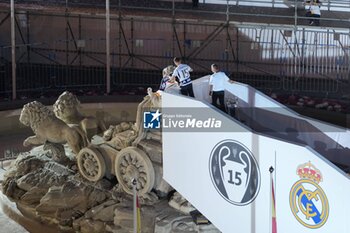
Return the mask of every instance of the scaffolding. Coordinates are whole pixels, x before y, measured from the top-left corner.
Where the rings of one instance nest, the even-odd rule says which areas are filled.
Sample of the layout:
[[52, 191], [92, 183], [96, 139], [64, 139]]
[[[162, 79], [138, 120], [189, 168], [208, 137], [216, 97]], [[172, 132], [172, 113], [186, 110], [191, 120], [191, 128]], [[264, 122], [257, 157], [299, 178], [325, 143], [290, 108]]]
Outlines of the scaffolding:
[[[145, 8], [127, 5], [123, 5], [123, 1], [118, 1], [118, 5], [111, 5], [111, 14], [107, 19], [104, 10], [97, 7], [88, 14], [86, 10], [75, 8], [65, 0], [65, 6], [56, 8], [55, 12], [41, 11], [24, 8], [17, 9], [15, 18], [16, 34], [16, 91], [21, 95], [36, 92], [59, 92], [66, 89], [85, 90], [96, 90], [102, 94], [108, 92], [108, 84], [112, 92], [126, 86], [142, 87], [147, 86], [157, 87], [161, 76], [161, 70], [172, 62], [173, 56], [181, 56], [195, 71], [193, 77], [197, 78], [210, 72], [210, 64], [217, 63], [223, 70], [231, 75], [233, 79], [248, 83], [260, 89], [308, 92], [337, 93], [340, 86], [349, 82], [349, 65], [350, 32], [348, 28], [334, 27], [311, 27], [301, 24], [308, 19], [302, 16], [296, 18], [292, 10], [289, 16], [278, 15], [277, 22], [286, 19], [290, 24], [266, 23], [258, 21], [249, 23], [235, 20], [236, 14], [232, 8], [232, 4], [227, 4], [225, 11], [207, 11], [203, 9], [198, 10], [196, 19], [187, 18], [187, 5], [170, 2], [164, 4], [169, 8]], [[13, 85], [11, 81], [11, 39], [10, 10], [4, 9], [0, 13], [0, 95], [10, 96]], [[106, 22], [110, 19], [109, 53], [106, 45]], [[106, 78], [107, 63], [106, 54], [110, 53], [110, 79]], [[148, 10], [143, 14], [131, 14], [128, 10]], [[271, 15], [267, 14], [259, 17], [271, 20]], [[214, 20], [211, 14], [222, 15]], [[242, 17], [253, 17], [252, 13], [248, 13]], [[335, 20], [327, 17], [330, 23]], [[168, 17], [163, 17], [163, 10]]]

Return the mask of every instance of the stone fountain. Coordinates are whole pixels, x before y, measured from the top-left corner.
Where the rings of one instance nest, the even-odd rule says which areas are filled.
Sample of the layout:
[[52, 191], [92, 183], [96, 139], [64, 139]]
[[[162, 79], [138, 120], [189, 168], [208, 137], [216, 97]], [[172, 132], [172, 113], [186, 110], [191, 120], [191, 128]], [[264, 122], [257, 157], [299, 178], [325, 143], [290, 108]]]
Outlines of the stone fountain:
[[14, 160], [4, 176], [2, 191], [10, 200], [14, 202], [23, 215], [33, 220], [57, 227], [57, 232], [81, 232], [85, 233], [116, 232], [120, 233], [133, 231], [132, 179], [137, 179], [136, 188], [141, 206], [141, 233], [154, 232], [160, 233], [179, 232], [219, 232], [212, 224], [200, 225], [195, 225], [190, 213], [196, 209], [168, 184], [163, 178], [162, 153], [162, 135], [160, 130], [149, 130], [143, 128], [143, 112], [155, 110], [161, 108], [161, 95], [148, 88], [148, 94], [138, 106], [135, 122], [122, 122], [118, 124], [109, 126], [107, 130], [103, 121], [92, 116], [84, 116], [80, 110], [80, 103], [76, 96], [66, 91], [58, 99], [53, 107], [53, 111], [49, 108], [36, 101], [24, 105], [20, 117], [20, 122], [33, 130], [34, 135], [25, 139], [23, 145], [32, 147], [28, 152], [22, 153]]

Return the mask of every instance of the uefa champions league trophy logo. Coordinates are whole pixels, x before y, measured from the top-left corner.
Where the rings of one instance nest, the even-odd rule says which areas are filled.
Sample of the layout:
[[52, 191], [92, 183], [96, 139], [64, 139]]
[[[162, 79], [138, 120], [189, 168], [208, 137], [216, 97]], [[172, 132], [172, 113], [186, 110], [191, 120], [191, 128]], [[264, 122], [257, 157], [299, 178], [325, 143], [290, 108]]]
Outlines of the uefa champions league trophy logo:
[[[225, 165], [221, 165], [221, 160], [219, 160], [219, 166], [223, 169], [220, 169], [221, 177], [223, 181], [229, 199], [235, 202], [241, 202], [247, 189], [248, 183], [250, 179], [250, 174], [245, 171], [246, 167], [248, 172], [251, 170], [251, 166], [249, 158], [246, 152], [243, 151], [239, 152], [239, 159], [242, 163], [231, 161], [228, 159], [231, 155], [231, 150], [226, 146], [222, 146], [219, 152], [219, 156], [223, 158], [222, 159]], [[245, 156], [245, 160], [241, 157]]]
[[237, 141], [229, 140], [225, 140], [216, 145], [212, 152], [210, 159], [210, 168], [212, 180], [216, 189], [224, 199], [235, 205], [246, 205], [252, 202], [257, 195], [260, 187], [260, 173], [254, 157], [248, 149]]

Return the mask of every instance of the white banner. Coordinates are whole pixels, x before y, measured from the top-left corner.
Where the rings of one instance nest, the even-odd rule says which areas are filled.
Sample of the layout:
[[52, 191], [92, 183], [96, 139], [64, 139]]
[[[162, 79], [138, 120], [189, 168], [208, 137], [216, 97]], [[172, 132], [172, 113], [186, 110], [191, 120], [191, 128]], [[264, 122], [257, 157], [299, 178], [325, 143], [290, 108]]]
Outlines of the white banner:
[[350, 190], [348, 177], [329, 162], [322, 158], [310, 148], [292, 144], [252, 133], [235, 120], [224, 115], [218, 116], [218, 112], [210, 106], [190, 98], [164, 93], [162, 97], [162, 105], [165, 111], [172, 108], [189, 107], [196, 107], [207, 108], [206, 115], [222, 120], [224, 126], [229, 122], [235, 130], [231, 132], [185, 132], [163, 131], [163, 159], [164, 179], [188, 200], [217, 227], [224, 233], [272, 233], [272, 224], [273, 210], [271, 195], [271, 184], [270, 167], [274, 168], [273, 174], [275, 189], [277, 233], [302, 233], [306, 232], [329, 233], [350, 233], [350, 226], [346, 212], [350, 206], [346, 199]]

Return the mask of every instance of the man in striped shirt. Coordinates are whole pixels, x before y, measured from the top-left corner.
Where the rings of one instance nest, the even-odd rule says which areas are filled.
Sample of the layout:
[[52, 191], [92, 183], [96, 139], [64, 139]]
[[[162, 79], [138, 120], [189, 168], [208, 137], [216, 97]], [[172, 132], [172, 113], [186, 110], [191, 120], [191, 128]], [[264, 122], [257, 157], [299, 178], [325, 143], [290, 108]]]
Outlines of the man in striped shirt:
[[190, 72], [192, 72], [193, 71], [191, 67], [186, 64], [182, 64], [182, 62], [181, 58], [175, 57], [174, 60], [174, 64], [177, 66], [172, 75], [172, 80], [175, 80], [176, 77], [178, 77], [180, 85], [180, 90], [182, 95], [191, 96], [189, 97], [194, 97], [193, 89], [192, 85], [192, 81], [190, 77]]

